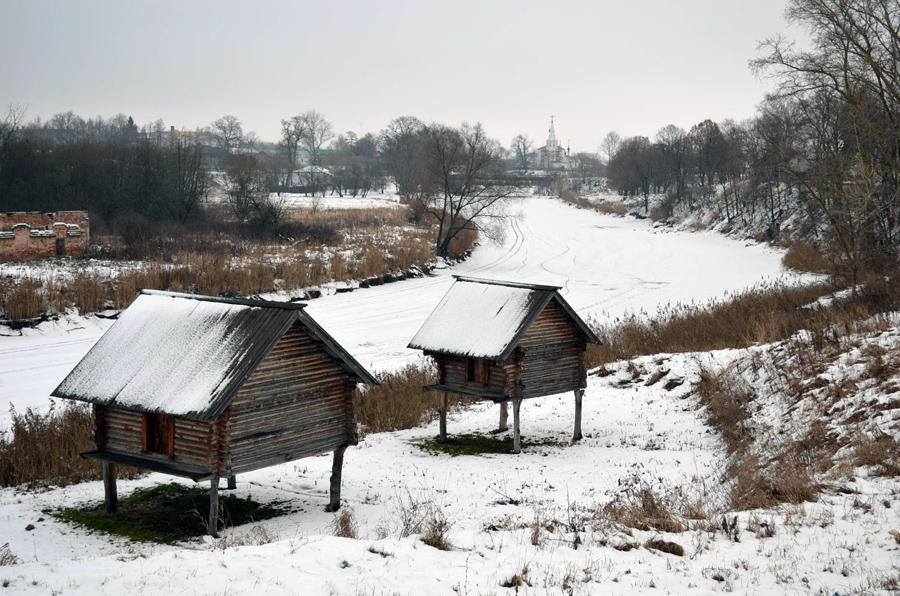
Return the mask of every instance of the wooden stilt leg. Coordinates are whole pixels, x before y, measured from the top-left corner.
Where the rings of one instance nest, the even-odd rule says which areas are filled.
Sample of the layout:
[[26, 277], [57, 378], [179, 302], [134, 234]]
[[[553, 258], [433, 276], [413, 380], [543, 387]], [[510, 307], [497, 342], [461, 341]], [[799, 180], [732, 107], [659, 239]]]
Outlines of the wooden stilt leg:
[[227, 489], [232, 490], [236, 489], [236, 477], [237, 476], [233, 475], [228, 478]]
[[517, 454], [521, 452], [520, 425], [520, 411], [521, 399], [514, 399], [513, 404], [514, 437], [514, 445], [513, 452]]
[[218, 535], [218, 493], [219, 475], [213, 475], [210, 481], [210, 504], [208, 529], [209, 535], [215, 539]]
[[117, 472], [116, 465], [106, 461], [102, 461], [102, 473], [104, 485], [105, 503], [105, 511], [108, 513], [115, 513], [117, 510]]
[[500, 417], [498, 429], [498, 432], [503, 432], [508, 430], [508, 407], [507, 402], [502, 402], [500, 405]]
[[335, 512], [339, 510], [341, 506], [341, 482], [343, 459], [347, 446], [345, 444], [334, 451], [332, 472], [330, 482], [330, 502], [325, 511]]
[[575, 418], [574, 425], [573, 442], [578, 441], [582, 439], [581, 420], [582, 422], [582, 401], [584, 390], [582, 389], [574, 389], [575, 399]]
[[447, 439], [447, 419], [448, 401], [448, 397], [446, 393], [442, 393], [441, 396], [440, 423], [440, 441], [444, 443]]

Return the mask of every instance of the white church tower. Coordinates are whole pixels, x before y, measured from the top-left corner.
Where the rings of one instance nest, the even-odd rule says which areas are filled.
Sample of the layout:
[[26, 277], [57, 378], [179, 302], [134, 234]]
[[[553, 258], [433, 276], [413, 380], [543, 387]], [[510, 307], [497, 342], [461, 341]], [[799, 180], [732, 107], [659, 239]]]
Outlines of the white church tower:
[[545, 145], [537, 150], [537, 167], [540, 169], [564, 169], [568, 167], [568, 152], [560, 146], [555, 133], [554, 117], [551, 114], [551, 123], [549, 131], [549, 135]]

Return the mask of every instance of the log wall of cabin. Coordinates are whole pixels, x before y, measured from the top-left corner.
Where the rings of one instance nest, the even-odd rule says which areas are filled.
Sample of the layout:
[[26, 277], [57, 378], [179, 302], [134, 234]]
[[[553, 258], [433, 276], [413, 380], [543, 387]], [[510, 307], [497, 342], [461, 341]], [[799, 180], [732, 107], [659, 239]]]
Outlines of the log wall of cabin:
[[586, 342], [583, 334], [555, 301], [551, 301], [532, 324], [517, 346], [522, 352], [521, 377], [522, 397], [526, 398], [565, 392], [586, 386], [586, 372], [584, 361]]
[[349, 373], [324, 350], [321, 344], [313, 339], [299, 321], [291, 327], [245, 383], [222, 418], [222, 443], [219, 448], [220, 473], [226, 476], [240, 473], [333, 450], [342, 445], [355, 444], [357, 439], [351, 394], [356, 385]]
[[443, 354], [432, 354], [438, 363], [438, 367], [441, 375], [440, 384], [471, 386], [498, 394], [506, 394], [509, 375], [507, 370], [514, 368], [510, 362], [489, 362], [489, 381], [487, 385], [476, 381], [467, 381], [467, 375], [468, 357]]
[[176, 417], [174, 421], [174, 458], [169, 458], [167, 454], [142, 451], [143, 445], [143, 413], [103, 406], [94, 405], [94, 440], [98, 449], [140, 457], [199, 470], [213, 470], [213, 454], [211, 449], [214, 433], [214, 425], [208, 422]]

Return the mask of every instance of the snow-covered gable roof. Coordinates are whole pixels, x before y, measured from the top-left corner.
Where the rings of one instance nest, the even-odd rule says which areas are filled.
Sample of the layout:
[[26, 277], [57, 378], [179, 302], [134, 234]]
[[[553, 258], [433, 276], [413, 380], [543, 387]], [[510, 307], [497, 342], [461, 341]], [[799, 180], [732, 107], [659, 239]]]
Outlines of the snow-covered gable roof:
[[456, 281], [408, 345], [409, 348], [432, 352], [498, 360], [506, 359], [530, 326], [551, 300], [555, 300], [585, 335], [589, 343], [600, 343], [594, 334], [558, 293], [559, 287], [488, 280], [456, 276]]
[[145, 290], [102, 337], [51, 395], [131, 410], [180, 416], [204, 420], [214, 420], [220, 416], [243, 384], [294, 322], [299, 320], [336, 360], [361, 381], [374, 383], [374, 379], [347, 354], [296, 304], [219, 298]]

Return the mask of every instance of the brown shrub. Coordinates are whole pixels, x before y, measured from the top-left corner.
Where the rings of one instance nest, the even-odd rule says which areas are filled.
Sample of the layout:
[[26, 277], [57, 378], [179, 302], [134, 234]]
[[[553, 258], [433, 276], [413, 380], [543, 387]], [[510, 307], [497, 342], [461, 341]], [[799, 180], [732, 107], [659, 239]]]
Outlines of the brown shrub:
[[648, 540], [644, 546], [649, 549], [652, 549], [675, 555], [680, 557], [684, 555], [684, 551], [683, 547], [676, 543], [657, 539], [655, 540]]
[[717, 374], [701, 367], [700, 380], [697, 389], [701, 404], [707, 408], [707, 416], [709, 424], [718, 430], [725, 441], [728, 452], [731, 455], [744, 449], [752, 442], [753, 438], [747, 426], [749, 415], [746, 407], [756, 398], [751, 389], [740, 379], [733, 375], [726, 373]]
[[591, 367], [644, 355], [738, 348], [784, 340], [802, 329], [810, 330], [818, 342], [822, 341], [827, 333], [845, 335], [858, 332], [871, 317], [900, 309], [900, 276], [892, 276], [888, 279], [883, 275], [868, 284], [853, 296], [838, 300], [829, 308], [806, 308], [814, 301], [833, 292], [834, 288], [826, 284], [789, 288], [777, 286], [758, 287], [738, 295], [728, 302], [712, 301], [705, 306], [677, 305], [661, 309], [652, 320], [636, 316], [611, 324], [592, 324], [603, 345], [588, 347], [586, 364]]
[[825, 256], [819, 248], [812, 244], [799, 242], [790, 245], [787, 252], [782, 259], [782, 265], [787, 268], [793, 269], [798, 271], [814, 273], [829, 274], [833, 272], [833, 268], [832, 264]]
[[805, 467], [787, 458], [776, 458], [767, 466], [762, 466], [756, 457], [749, 455], [742, 455], [733, 459], [728, 471], [735, 482], [731, 493], [732, 506], [737, 510], [743, 510], [772, 507], [782, 503], [798, 504], [808, 501], [816, 501], [820, 487], [813, 481]]
[[413, 428], [431, 421], [437, 417], [440, 406], [440, 393], [435, 391], [425, 392], [422, 387], [436, 383], [436, 372], [430, 364], [411, 364], [395, 372], [381, 374], [380, 385], [368, 388], [356, 394], [354, 404], [357, 418], [367, 433], [375, 433]]
[[873, 438], [862, 434], [853, 441], [854, 453], [854, 465], [877, 468], [881, 475], [893, 477], [900, 476], [900, 446], [895, 438], [887, 434], [881, 434]]
[[628, 490], [603, 507], [599, 515], [627, 527], [644, 531], [657, 530], [662, 532], [677, 533], [683, 531], [684, 527], [675, 510], [680, 507], [671, 496], [660, 495], [646, 487], [642, 487], [636, 490]]
[[595, 210], [602, 213], [620, 216], [625, 216], [628, 212], [627, 206], [624, 202], [602, 201], [600, 203], [591, 203]]
[[[63, 486], [100, 478], [100, 465], [97, 461], [80, 458], [79, 454], [93, 449], [91, 441], [92, 422], [90, 410], [87, 406], [69, 403], [61, 409], [52, 409], [44, 415], [29, 409], [22, 413], [13, 411], [11, 429], [0, 433], [0, 486], [5, 487], [28, 484], [56, 485]], [[137, 473], [133, 468], [120, 467], [120, 477], [134, 477]]]
[[346, 538], [357, 539], [359, 527], [352, 509], [348, 507], [343, 507], [340, 512], [335, 514], [331, 528], [334, 536]]
[[449, 254], [450, 258], [457, 259], [464, 257], [469, 251], [473, 249], [477, 240], [478, 236], [477, 230], [471, 227], [462, 230], [451, 240], [449, 248]]

